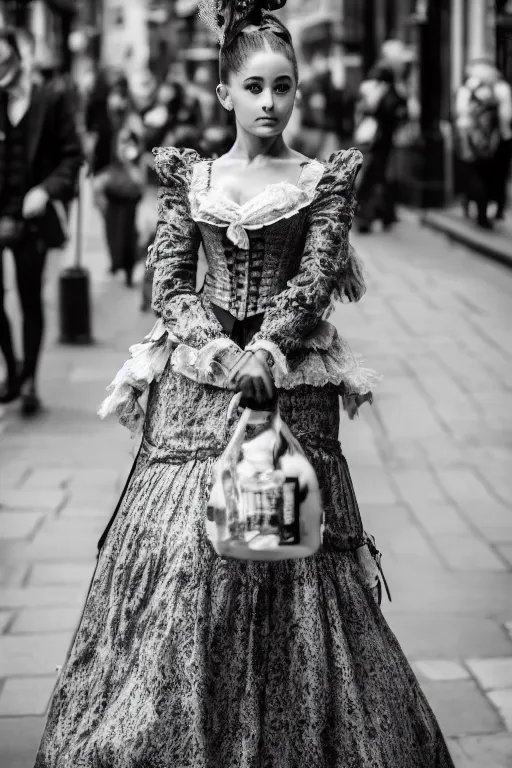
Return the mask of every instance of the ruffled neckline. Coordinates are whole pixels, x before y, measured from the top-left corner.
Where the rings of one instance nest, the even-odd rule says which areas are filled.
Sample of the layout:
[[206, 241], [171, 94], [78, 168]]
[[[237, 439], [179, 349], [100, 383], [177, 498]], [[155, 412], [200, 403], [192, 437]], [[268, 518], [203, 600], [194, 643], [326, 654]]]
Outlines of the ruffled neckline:
[[209, 161], [202, 161], [193, 166], [189, 195], [192, 218], [196, 221], [227, 228], [227, 236], [238, 248], [249, 249], [249, 239], [246, 230], [252, 230], [271, 225], [283, 219], [292, 217], [302, 209], [312, 203], [317, 187], [325, 172], [325, 166], [317, 160], [311, 160], [304, 164], [298, 183], [278, 182], [267, 185], [265, 189], [243, 204], [239, 204], [221, 192], [209, 187]]

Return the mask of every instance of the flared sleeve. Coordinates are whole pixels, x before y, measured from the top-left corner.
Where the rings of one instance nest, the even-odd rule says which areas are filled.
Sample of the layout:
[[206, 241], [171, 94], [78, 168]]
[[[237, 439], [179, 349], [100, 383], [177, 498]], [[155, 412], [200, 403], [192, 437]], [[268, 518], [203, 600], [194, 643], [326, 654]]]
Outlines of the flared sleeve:
[[349, 243], [349, 235], [356, 206], [355, 181], [362, 162], [362, 155], [356, 148], [334, 153], [326, 164], [324, 175], [318, 185], [316, 195], [308, 211], [306, 240], [298, 274], [290, 280], [286, 289], [274, 297], [266, 310], [262, 327], [253, 340], [271, 351], [274, 345], [285, 355], [301, 348], [306, 338], [316, 329], [329, 313], [334, 300], [357, 301], [363, 294], [365, 290], [360, 263]]
[[154, 241], [148, 253], [147, 267], [154, 270], [153, 294], [152, 307], [162, 320], [167, 331], [180, 343], [198, 349], [215, 339], [226, 338], [222, 327], [212, 311], [205, 306], [196, 292], [196, 279], [199, 247], [201, 240], [199, 228], [191, 216], [188, 195], [193, 167], [201, 158], [194, 150], [169, 147], [153, 149], [155, 169], [162, 184], [159, 192], [157, 229]]
[[153, 381], [158, 381], [170, 359], [173, 371], [205, 383], [214, 383], [220, 378], [224, 380], [228, 372], [242, 353], [239, 347], [227, 337], [210, 307], [196, 292], [196, 278], [199, 246], [201, 241], [200, 232], [190, 213], [188, 194], [194, 164], [201, 159], [193, 149], [155, 148], [155, 169], [162, 184], [159, 193], [157, 232], [148, 254], [147, 267], [154, 270], [152, 306], [159, 318], [151, 332], [141, 343], [130, 347], [130, 356], [107, 389], [109, 395], [102, 403], [98, 412], [101, 419], [115, 413], [120, 422], [136, 434], [142, 429], [145, 415], [139, 400]]

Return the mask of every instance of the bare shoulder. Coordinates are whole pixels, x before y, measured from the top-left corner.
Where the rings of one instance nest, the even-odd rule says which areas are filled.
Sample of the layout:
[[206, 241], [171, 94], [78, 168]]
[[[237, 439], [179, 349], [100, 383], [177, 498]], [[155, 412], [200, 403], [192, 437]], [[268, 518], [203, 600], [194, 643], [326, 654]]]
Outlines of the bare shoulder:
[[301, 164], [305, 162], [311, 162], [311, 158], [295, 150], [290, 149], [290, 159], [292, 159], [296, 161]]

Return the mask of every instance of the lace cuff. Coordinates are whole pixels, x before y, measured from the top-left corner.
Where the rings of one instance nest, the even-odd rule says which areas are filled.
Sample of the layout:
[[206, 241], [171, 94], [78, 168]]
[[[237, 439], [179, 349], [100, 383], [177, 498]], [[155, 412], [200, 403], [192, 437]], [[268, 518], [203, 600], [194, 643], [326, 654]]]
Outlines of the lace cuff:
[[123, 426], [125, 426], [135, 435], [141, 431], [145, 414], [138, 401], [147, 390], [152, 382], [160, 378], [168, 362], [173, 347], [177, 341], [165, 328], [163, 322], [159, 319], [148, 336], [141, 343], [133, 345], [129, 348], [131, 357], [126, 361], [114, 379], [107, 388], [109, 395], [102, 403], [98, 411], [98, 416], [103, 419], [110, 415], [115, 415]]
[[230, 374], [244, 353], [234, 342], [227, 338], [213, 340], [199, 350], [183, 345], [179, 345], [172, 355], [171, 362], [174, 371], [183, 375], [199, 383], [230, 389], [234, 389], [234, 385], [230, 385]]

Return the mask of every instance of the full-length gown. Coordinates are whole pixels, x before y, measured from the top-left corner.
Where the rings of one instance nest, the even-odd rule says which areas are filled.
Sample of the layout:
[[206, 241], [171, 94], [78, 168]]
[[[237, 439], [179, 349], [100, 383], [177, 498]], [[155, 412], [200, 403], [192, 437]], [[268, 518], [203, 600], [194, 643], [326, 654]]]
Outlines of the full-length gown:
[[[162, 181], [159, 228], [148, 262], [155, 268], [154, 305], [161, 320], [147, 342], [132, 349], [133, 356], [112, 384], [110, 406], [132, 429], [143, 422], [142, 446], [124, 498], [102, 545], [80, 625], [56, 685], [35, 768], [379, 768], [454, 768], [437, 722], [406, 659], [375, 600], [358, 553], [364, 542], [363, 527], [346, 462], [338, 440], [340, 402], [361, 404], [373, 380], [372, 373], [360, 367], [325, 316], [332, 298], [359, 298], [362, 292], [358, 268], [347, 242], [354, 209], [353, 184], [362, 158], [357, 150], [336, 153], [327, 163], [306, 163], [298, 184], [274, 184], [243, 207], [209, 188], [209, 165], [193, 152], [167, 148], [156, 152], [156, 166]], [[321, 488], [325, 527], [322, 550], [310, 558], [272, 563], [237, 562], [217, 556], [205, 535], [204, 521], [213, 467], [237, 421], [237, 410], [227, 411], [232, 395], [226, 375], [244, 344], [272, 353], [282, 416], [300, 440], [317, 473]], [[198, 240], [202, 239], [210, 268], [202, 294], [194, 293]], [[145, 387], [150, 390], [144, 419], [137, 401]]]

